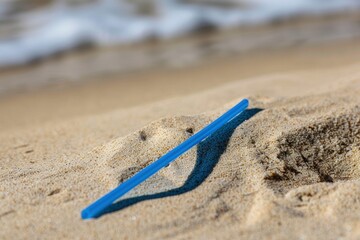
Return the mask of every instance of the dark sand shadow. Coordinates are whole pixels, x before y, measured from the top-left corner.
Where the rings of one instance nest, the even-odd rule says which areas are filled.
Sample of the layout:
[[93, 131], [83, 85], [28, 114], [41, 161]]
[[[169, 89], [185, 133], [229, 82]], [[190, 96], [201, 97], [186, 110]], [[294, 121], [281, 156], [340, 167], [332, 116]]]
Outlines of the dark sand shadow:
[[237, 127], [242, 123], [255, 115], [264, 109], [256, 108], [246, 110], [238, 116], [233, 119], [221, 128], [200, 143], [198, 143], [196, 164], [183, 186], [160, 193], [145, 195], [123, 199], [113, 204], [106, 209], [98, 217], [106, 214], [118, 211], [143, 201], [169, 197], [186, 193], [196, 188], [210, 175], [217, 164], [221, 156], [226, 149], [230, 138]]

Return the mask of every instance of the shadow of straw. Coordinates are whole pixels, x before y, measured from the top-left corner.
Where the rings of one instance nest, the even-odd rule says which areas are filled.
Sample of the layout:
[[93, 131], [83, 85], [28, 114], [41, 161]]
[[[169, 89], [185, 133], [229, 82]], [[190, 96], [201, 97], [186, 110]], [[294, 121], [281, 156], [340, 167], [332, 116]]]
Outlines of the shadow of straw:
[[113, 204], [106, 209], [97, 217], [124, 209], [135, 204], [143, 201], [169, 197], [186, 193], [196, 188], [210, 175], [222, 155], [226, 149], [231, 136], [237, 127], [242, 123], [255, 115], [264, 109], [256, 108], [245, 110], [245, 111], [233, 119], [207, 138], [205, 140], [198, 144], [196, 164], [183, 186], [160, 193], [145, 195], [123, 199]]

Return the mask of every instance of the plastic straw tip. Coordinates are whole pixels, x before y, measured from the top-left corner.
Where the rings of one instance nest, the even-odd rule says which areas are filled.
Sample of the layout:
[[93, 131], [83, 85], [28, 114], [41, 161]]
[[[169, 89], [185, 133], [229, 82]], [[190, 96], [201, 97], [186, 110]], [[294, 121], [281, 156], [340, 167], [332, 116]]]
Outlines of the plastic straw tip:
[[90, 219], [94, 218], [94, 217], [90, 212], [85, 209], [85, 211], [84, 209], [81, 213], [81, 217], [83, 220]]
[[243, 100], [243, 101], [246, 105], [248, 108], [249, 104], [249, 100], [246, 98], [244, 99]]

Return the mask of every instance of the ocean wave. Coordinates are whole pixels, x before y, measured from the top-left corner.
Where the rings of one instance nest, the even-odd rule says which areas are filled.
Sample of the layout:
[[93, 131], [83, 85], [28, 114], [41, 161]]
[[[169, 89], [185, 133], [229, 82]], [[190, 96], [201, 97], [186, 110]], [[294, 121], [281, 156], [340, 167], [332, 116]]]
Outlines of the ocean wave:
[[156, 0], [151, 1], [155, 10], [153, 14], [139, 14], [137, 7], [127, 1], [103, 0], [75, 6], [62, 1], [54, 1], [50, 5], [30, 11], [20, 13], [10, 14], [9, 4], [3, 3], [0, 7], [0, 25], [4, 30], [8, 22], [22, 30], [14, 31], [10, 29], [1, 31], [0, 40], [0, 67], [6, 67], [24, 64], [85, 45], [104, 46], [134, 43], [150, 39], [170, 39], [188, 34], [209, 26], [217, 29], [230, 28], [242, 25], [254, 25], [268, 22], [277, 19], [300, 15], [321, 14], [346, 10], [360, 7], [360, 0], [295, 0], [291, 1], [283, 0], [274, 1], [270, 0], [233, 0], [234, 6], [221, 7], [204, 1]]

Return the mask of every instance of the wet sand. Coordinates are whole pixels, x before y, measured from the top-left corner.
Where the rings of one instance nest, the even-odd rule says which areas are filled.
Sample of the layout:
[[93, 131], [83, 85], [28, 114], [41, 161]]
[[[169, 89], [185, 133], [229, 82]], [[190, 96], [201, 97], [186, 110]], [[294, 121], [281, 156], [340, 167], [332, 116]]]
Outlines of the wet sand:
[[235, 57], [220, 59], [214, 59], [195, 66], [178, 69], [156, 69], [134, 73], [107, 76], [93, 79], [89, 81], [76, 83], [66, 83], [34, 90], [22, 91], [0, 96], [0, 130], [19, 128], [42, 124], [49, 121], [54, 121], [92, 114], [102, 113], [116, 109], [120, 109], [180, 96], [186, 95], [220, 86], [227, 83], [245, 80], [249, 78], [294, 71], [323, 70], [350, 65], [358, 60], [360, 55], [360, 44], [358, 40], [347, 41], [295, 47], [282, 49], [252, 52]]

